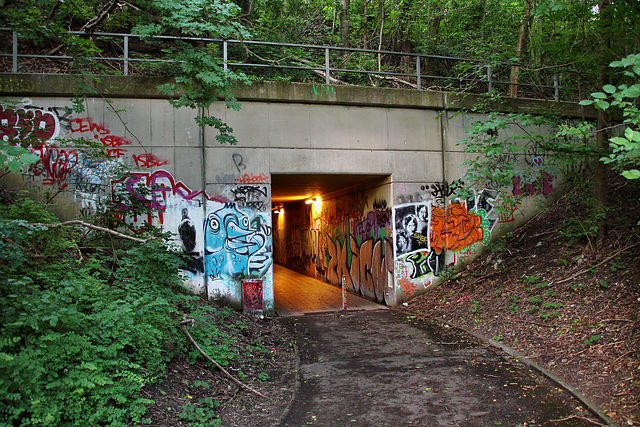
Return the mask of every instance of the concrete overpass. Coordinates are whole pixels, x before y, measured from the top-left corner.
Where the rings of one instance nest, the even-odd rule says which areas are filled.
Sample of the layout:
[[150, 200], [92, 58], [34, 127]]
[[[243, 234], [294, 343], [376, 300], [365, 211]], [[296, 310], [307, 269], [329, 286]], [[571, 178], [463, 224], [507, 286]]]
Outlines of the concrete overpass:
[[[0, 115], [0, 132], [4, 138], [36, 138], [32, 150], [42, 158], [35, 166], [3, 180], [11, 188], [25, 188], [37, 194], [54, 188], [64, 190], [56, 208], [65, 216], [91, 216], [97, 204], [119, 190], [157, 210], [152, 221], [175, 234], [175, 242], [192, 259], [182, 267], [186, 283], [194, 291], [239, 307], [243, 303], [261, 305], [267, 315], [274, 314], [273, 267], [275, 262], [338, 286], [344, 280], [349, 290], [383, 304], [397, 305], [441, 282], [446, 267], [470, 262], [490, 240], [516, 227], [534, 213], [534, 199], [551, 200], [557, 182], [549, 182], [544, 195], [530, 196], [509, 215], [499, 214], [500, 194], [513, 188], [474, 188], [475, 200], [466, 202], [455, 199], [464, 173], [460, 166], [468, 157], [456, 143], [465, 138], [468, 125], [482, 116], [456, 112], [475, 103], [475, 99], [441, 92], [285, 83], [255, 83], [236, 92], [243, 109], [234, 112], [217, 103], [209, 113], [229, 123], [239, 142], [237, 146], [220, 146], [212, 130], [199, 128], [194, 120], [199, 111], [173, 108], [156, 89], [160, 81], [139, 77], [104, 77], [97, 88], [101, 96], [90, 95], [84, 100], [84, 112], [70, 112], [73, 84], [67, 76], [0, 74], [0, 94], [4, 103]], [[98, 161], [61, 142], [81, 138], [98, 141], [112, 159], [138, 168], [123, 181], [114, 184], [109, 162]], [[578, 105], [529, 100], [513, 100], [493, 105], [497, 109], [534, 112], [560, 108], [567, 116], [582, 117], [584, 113]], [[152, 188], [150, 196], [140, 196], [136, 189], [140, 185]]]

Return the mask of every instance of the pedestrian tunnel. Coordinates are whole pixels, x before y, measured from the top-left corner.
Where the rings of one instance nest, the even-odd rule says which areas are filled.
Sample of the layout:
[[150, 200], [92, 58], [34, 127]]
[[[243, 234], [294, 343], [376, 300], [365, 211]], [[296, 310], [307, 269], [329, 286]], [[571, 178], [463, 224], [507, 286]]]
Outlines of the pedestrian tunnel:
[[323, 311], [336, 311], [342, 309], [342, 297], [341, 290], [343, 278], [348, 291], [347, 304], [353, 309], [380, 308], [388, 302], [386, 293], [393, 285], [393, 247], [391, 197], [391, 178], [387, 175], [301, 174], [272, 174], [272, 185], [271, 189], [274, 274], [274, 304], [277, 315], [287, 315]]

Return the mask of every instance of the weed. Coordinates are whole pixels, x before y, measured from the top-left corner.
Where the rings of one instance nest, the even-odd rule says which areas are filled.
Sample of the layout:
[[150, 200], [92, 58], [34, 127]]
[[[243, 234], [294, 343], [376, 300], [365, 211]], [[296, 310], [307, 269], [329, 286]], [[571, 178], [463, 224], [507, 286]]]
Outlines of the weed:
[[539, 315], [543, 320], [548, 321], [549, 319], [557, 317], [560, 314], [556, 311], [552, 311], [554, 312], [542, 313]]
[[215, 412], [215, 408], [220, 405], [220, 402], [209, 397], [204, 399], [200, 399], [196, 404], [190, 401], [186, 404], [182, 406], [182, 412], [178, 416], [183, 419], [192, 427], [207, 427], [211, 426], [214, 427], [221, 426], [221, 422]]
[[599, 280], [598, 283], [599, 287], [606, 290], [607, 289], [609, 288], [609, 284], [605, 281], [603, 280]]
[[478, 313], [480, 310], [480, 306], [479, 308], [480, 302], [476, 300], [474, 300], [473, 303], [472, 312], [474, 313]]
[[521, 278], [525, 283], [533, 284], [538, 283], [541, 279], [541, 277], [537, 276], [532, 276], [522, 275]]
[[620, 270], [624, 270], [628, 267], [615, 263], [614, 261], [611, 261], [610, 266], [611, 270], [615, 272], [615, 271]]
[[601, 338], [597, 335], [592, 335], [592, 336], [584, 340], [584, 344], [587, 346], [590, 346], [599, 340]]
[[504, 336], [501, 334], [497, 336], [493, 336], [492, 339], [496, 341], [502, 341], [504, 340]]
[[511, 311], [511, 314], [515, 314], [519, 312], [519, 308], [518, 303], [519, 305], [519, 299], [516, 297], [511, 296], [509, 299], [510, 302], [509, 307]]
[[576, 291], [585, 287], [585, 285], [583, 284], [570, 284], [569, 286], [571, 290]]

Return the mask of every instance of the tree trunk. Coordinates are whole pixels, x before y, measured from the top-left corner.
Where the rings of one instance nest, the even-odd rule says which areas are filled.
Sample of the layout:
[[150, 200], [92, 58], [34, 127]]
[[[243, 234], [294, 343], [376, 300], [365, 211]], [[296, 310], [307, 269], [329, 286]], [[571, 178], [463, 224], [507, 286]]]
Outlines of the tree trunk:
[[[608, 78], [609, 63], [611, 62], [610, 51], [610, 33], [612, 21], [611, 0], [600, 0], [598, 5], [599, 9], [600, 50], [599, 55], [599, 80], [598, 84], [600, 88], [609, 83]], [[595, 172], [594, 181], [594, 213], [598, 219], [598, 241], [602, 241], [606, 234], [606, 219], [605, 214], [607, 205], [608, 181], [608, 167], [598, 159]], [[598, 110], [598, 117], [596, 127], [596, 145], [598, 152], [598, 158], [607, 156], [609, 152], [608, 117], [607, 113], [602, 110]]]
[[[516, 56], [519, 62], [527, 49], [527, 45], [531, 22], [531, 13], [534, 0], [525, 0], [523, 15], [518, 37], [516, 48]], [[519, 76], [521, 67], [520, 67], [519, 63], [511, 67], [510, 83], [514, 83], [509, 86], [510, 96], [516, 98], [518, 95], [518, 90]]]
[[341, 33], [342, 43], [344, 47], [351, 47], [350, 35], [350, 0], [339, 0], [340, 12], [340, 27]]

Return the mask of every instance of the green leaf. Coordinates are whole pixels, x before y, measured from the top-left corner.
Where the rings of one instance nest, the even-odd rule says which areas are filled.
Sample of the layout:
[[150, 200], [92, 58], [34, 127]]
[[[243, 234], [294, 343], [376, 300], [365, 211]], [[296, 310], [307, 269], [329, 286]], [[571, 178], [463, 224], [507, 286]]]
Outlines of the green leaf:
[[616, 92], [617, 88], [615, 86], [611, 85], [606, 85], [601, 89], [607, 93], [611, 94]]
[[621, 174], [626, 178], [631, 180], [640, 178], [640, 170], [634, 169], [626, 171], [621, 172], [623, 173]]
[[14, 160], [12, 160], [8, 162], [7, 166], [10, 171], [15, 172], [19, 170], [22, 166], [22, 163], [18, 161]]
[[579, 102], [579, 105], [584, 105], [586, 106], [594, 104], [594, 101], [592, 100], [583, 100]]
[[594, 92], [596, 93], [592, 93], [591, 96], [592, 97], [596, 99], [603, 99], [607, 98], [607, 95], [605, 93], [599, 92]]
[[597, 108], [602, 110], [606, 110], [610, 105], [609, 103], [603, 100], [599, 99], [598, 98], [595, 102], [596, 109]]

